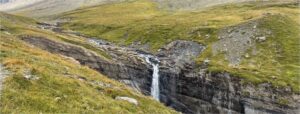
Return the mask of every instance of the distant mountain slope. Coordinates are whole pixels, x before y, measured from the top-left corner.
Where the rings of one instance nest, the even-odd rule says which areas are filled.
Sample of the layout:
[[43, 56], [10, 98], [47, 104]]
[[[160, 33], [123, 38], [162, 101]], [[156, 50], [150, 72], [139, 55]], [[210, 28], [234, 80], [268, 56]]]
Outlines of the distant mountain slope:
[[23, 15], [28, 16], [39, 17], [52, 15], [57, 14], [64, 12], [69, 11], [76, 9], [80, 7], [87, 6], [97, 5], [101, 4], [114, 2], [119, 1], [124, 1], [122, 0], [7, 0], [9, 1], [5, 1], [1, 2], [0, 7], [0, 11], [3, 11], [15, 13], [17, 12]]
[[160, 7], [165, 8], [169, 10], [193, 10], [197, 9], [204, 8], [216, 5], [232, 3], [246, 2], [253, 1], [265, 1], [263, 2], [278, 1], [285, 2], [296, 1], [294, 0], [152, 0], [160, 4]]
[[9, 11], [17, 9], [24, 7], [26, 7], [30, 5], [35, 4], [44, 0], [2, 0], [0, 3], [0, 11]]

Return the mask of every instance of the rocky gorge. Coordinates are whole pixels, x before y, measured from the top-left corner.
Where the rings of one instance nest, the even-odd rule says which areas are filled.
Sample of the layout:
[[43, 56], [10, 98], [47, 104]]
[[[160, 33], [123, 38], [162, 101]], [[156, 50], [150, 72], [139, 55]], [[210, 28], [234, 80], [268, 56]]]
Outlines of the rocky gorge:
[[300, 110], [300, 56], [299, 52], [300, 24], [298, 18], [300, 14], [299, 0], [159, 0], [0, 0], [0, 113], [68, 113], [75, 114], [79, 113], [122, 114], [250, 114], [298, 114]]
[[151, 64], [144, 58], [140, 56], [141, 54], [154, 56], [148, 60], [155, 63], [154, 57], [159, 59], [159, 73], [159, 100], [166, 105], [186, 114], [218, 113], [237, 114], [243, 113], [248, 114], [297, 114], [299, 111], [299, 96], [288, 89], [276, 88], [267, 83], [259, 84], [261, 85], [245, 84], [243, 83], [243, 79], [226, 72], [212, 72], [207, 69], [209, 59], [198, 65], [193, 59], [203, 52], [207, 47], [194, 41], [177, 40], [170, 43], [163, 48], [162, 48], [155, 54], [133, 48], [123, 47], [118, 46], [106, 41], [93, 39], [84, 37], [86, 41], [100, 50], [104, 51], [109, 54], [112, 58], [111, 60], [104, 59], [93, 52], [81, 47], [70, 44], [57, 42], [43, 37], [29, 36], [21, 36], [21, 39], [26, 42], [35, 46], [53, 53], [59, 54], [73, 58], [81, 64], [88, 66], [110, 77], [126, 84], [146, 95], [151, 95], [152, 79], [154, 70]]

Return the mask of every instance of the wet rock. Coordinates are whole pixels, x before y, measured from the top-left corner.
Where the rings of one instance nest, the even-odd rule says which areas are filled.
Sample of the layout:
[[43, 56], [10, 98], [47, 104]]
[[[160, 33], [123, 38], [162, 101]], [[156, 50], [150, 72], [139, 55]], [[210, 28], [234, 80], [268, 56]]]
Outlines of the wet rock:
[[138, 105], [138, 101], [136, 99], [128, 97], [117, 96], [115, 99], [118, 100], [122, 100], [126, 101], [135, 105]]

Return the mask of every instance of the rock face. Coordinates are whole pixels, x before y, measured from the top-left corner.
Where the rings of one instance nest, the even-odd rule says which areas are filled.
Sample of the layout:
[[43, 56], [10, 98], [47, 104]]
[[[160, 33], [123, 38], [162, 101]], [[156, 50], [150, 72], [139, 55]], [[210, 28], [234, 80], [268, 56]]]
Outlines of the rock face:
[[[269, 84], [263, 84], [256, 86], [249, 84], [242, 84], [242, 79], [224, 72], [209, 72], [206, 65], [196, 65], [195, 63], [188, 61], [184, 61], [194, 57], [201, 53], [205, 47], [194, 42], [182, 41], [175, 41], [166, 46], [158, 55], [161, 60], [159, 76], [160, 88], [160, 101], [166, 105], [174, 108], [177, 110], [187, 114], [205, 114], [226, 113], [237, 114], [241, 113], [252, 114], [297, 114], [299, 110], [299, 96], [292, 93], [290, 89], [284, 89], [274, 88]], [[21, 39], [26, 42], [53, 53], [61, 54], [65, 56], [71, 57], [80, 62], [81, 64], [86, 65], [110, 77], [123, 82], [139, 90], [144, 94], [149, 95], [151, 86], [151, 82], [153, 69], [143, 61], [134, 61], [122, 59], [118, 63], [106, 61], [92, 52], [86, 50], [86, 49], [68, 44], [61, 43], [43, 38], [30, 36], [23, 36]], [[281, 104], [277, 101], [283, 101], [289, 102], [285, 104]], [[130, 53], [131, 58], [135, 58], [134, 54]], [[175, 59], [166, 59], [169, 57]], [[122, 50], [117, 53], [123, 52]]]
[[[161, 81], [162, 85], [162, 102], [166, 103], [166, 105], [173, 107], [185, 113], [194, 113], [192, 114], [201, 113], [241, 113], [252, 114], [252, 112], [264, 113], [269, 114], [296, 114], [299, 104], [295, 103], [296, 99], [292, 99], [289, 105], [282, 106], [277, 103], [278, 100], [283, 98], [288, 100], [294, 94], [288, 90], [283, 90], [272, 88], [269, 84], [264, 85], [260, 85], [256, 87], [252, 85], [241, 85], [241, 79], [230, 75], [227, 73], [213, 73], [202, 71], [200, 71], [204, 69], [200, 69], [192, 71], [183, 71], [178, 74], [163, 74]], [[206, 72], [202, 74], [201, 72]]]
[[55, 41], [49, 40], [45, 38], [29, 36], [22, 36], [22, 40], [27, 42], [35, 46], [53, 53], [61, 54], [65, 56], [71, 57], [80, 62], [80, 64], [88, 66], [91, 68], [96, 70], [110, 77], [111, 78], [124, 82], [129, 85], [139, 90], [143, 93], [147, 95], [149, 95], [149, 94], [151, 83], [149, 80], [151, 80], [152, 72], [145, 64], [134, 65], [132, 64], [125, 64], [106, 61], [102, 58], [98, 56], [94, 53], [80, 47], [75, 46], [67, 44], [60, 43]]
[[[189, 64], [193, 64], [195, 62], [192, 59], [196, 58], [205, 48], [206, 47], [198, 43], [192, 41], [188, 41], [178, 40], [172, 42], [160, 50], [158, 54], [157, 55], [160, 59], [161, 60], [165, 62], [164, 65], [165, 66], [171, 67], [178, 66], [182, 68]], [[166, 61], [170, 62], [169, 63], [168, 65]]]

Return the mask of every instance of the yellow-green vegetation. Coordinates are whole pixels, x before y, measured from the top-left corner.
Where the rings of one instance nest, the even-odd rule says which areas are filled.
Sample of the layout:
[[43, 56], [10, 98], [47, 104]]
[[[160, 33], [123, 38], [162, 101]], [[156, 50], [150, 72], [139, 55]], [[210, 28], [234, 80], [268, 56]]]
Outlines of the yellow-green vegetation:
[[210, 70], [220, 72], [224, 71], [232, 73], [234, 75], [242, 77], [246, 79], [245, 84], [250, 82], [255, 84], [264, 83], [271, 83], [277, 87], [291, 87], [294, 92], [300, 92], [299, 84], [300, 80], [300, 71], [299, 73], [300, 65], [299, 61], [300, 55], [298, 51], [300, 45], [299, 41], [300, 35], [299, 24], [290, 18], [283, 15], [274, 15], [261, 19], [262, 23], [259, 28], [270, 30], [274, 33], [270, 36], [269, 36], [267, 41], [258, 43], [254, 49], [250, 49], [249, 51], [256, 50], [258, 55], [252, 55], [249, 58], [243, 57], [242, 63], [239, 66], [233, 67], [228, 66], [228, 63], [220, 53], [218, 56], [212, 56], [210, 52], [206, 52], [200, 57], [199, 61], [203, 61], [204, 58], [209, 58], [212, 60], [210, 64]]
[[[60, 41], [59, 37], [50, 32], [39, 30], [32, 27], [35, 23], [35, 21], [21, 17], [13, 16], [1, 13], [1, 26], [6, 29], [0, 31], [0, 61], [1, 63], [9, 73], [3, 84], [5, 88], [2, 88], [0, 102], [0, 113], [105, 113], [138, 113], [142, 114], [147, 113], [155, 113], [159, 114], [164, 113], [176, 113], [176, 112], [164, 106], [158, 102], [152, 99], [134, 91], [126, 86], [110, 79], [87, 67], [75, 63], [70, 59], [56, 54], [52, 54], [48, 52], [31, 46], [20, 40], [17, 36], [22, 34], [41, 35]], [[125, 101], [115, 100], [115, 96], [125, 96], [137, 99], [139, 104], [137, 106]], [[64, 36], [60, 36], [71, 39], [73, 37]]]
[[233, 25], [256, 18], [260, 17], [265, 13], [278, 13], [287, 14], [295, 20], [299, 11], [296, 4], [288, 5], [275, 5], [258, 6], [254, 3], [234, 4], [214, 7], [200, 11], [168, 12], [158, 9], [154, 3], [146, 0], [137, 0], [139, 1], [102, 5], [97, 7], [85, 8], [66, 13], [60, 17], [63, 18], [71, 19], [71, 21], [63, 26], [67, 29], [71, 29], [82, 33], [86, 35], [97, 37], [118, 43], [128, 45], [134, 42], [140, 42], [143, 44], [149, 43], [153, 51], [176, 39], [188, 39], [197, 41], [206, 44], [212, 40], [209, 39], [205, 39], [205, 35], [212, 33], [225, 26]]
[[3, 29], [5, 29], [6, 32], [10, 33], [15, 36], [29, 35], [45, 37], [52, 39], [57, 41], [70, 43], [72, 44], [81, 46], [87, 49], [91, 50], [95, 52], [101, 57], [104, 59], [109, 60], [111, 59], [110, 55], [101, 50], [97, 49], [94, 47], [88, 44], [88, 42], [84, 39], [73, 35], [63, 34], [59, 34], [48, 31], [42, 30], [38, 28], [37, 27], [37, 21], [34, 20], [29, 18], [19, 16], [11, 15], [5, 13], [1, 13], [0, 11], [1, 24]]
[[[175, 40], [182, 39], [195, 41], [204, 44], [207, 48], [198, 59], [199, 63], [208, 57], [211, 61], [209, 68], [212, 71], [217, 71], [221, 72], [225, 71], [237, 76], [243, 77], [246, 82], [250, 82], [256, 84], [268, 82], [277, 87], [292, 87], [294, 92], [300, 92], [299, 83], [299, 55], [298, 51], [299, 47], [299, 20], [300, 11], [299, 4], [294, 2], [288, 3], [256, 2], [251, 2], [216, 6], [198, 11], [176, 11], [170, 12], [159, 9], [155, 3], [145, 0], [135, 1], [111, 4], [88, 8], [84, 8], [61, 15], [61, 18], [71, 19], [70, 23], [65, 23], [64, 28], [80, 32], [86, 35], [105, 39], [123, 45], [129, 45], [136, 41], [142, 44], [149, 44], [152, 52]], [[272, 31], [272, 35], [268, 37], [266, 42], [257, 44], [258, 55], [250, 58], [244, 59], [240, 65], [236, 67], [231, 67], [222, 54], [212, 57], [211, 44], [218, 40], [218, 31], [227, 26], [233, 26], [241, 23], [260, 18], [269, 13], [273, 16], [265, 16], [262, 23], [259, 27], [263, 29], [268, 29]]]

